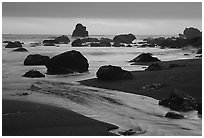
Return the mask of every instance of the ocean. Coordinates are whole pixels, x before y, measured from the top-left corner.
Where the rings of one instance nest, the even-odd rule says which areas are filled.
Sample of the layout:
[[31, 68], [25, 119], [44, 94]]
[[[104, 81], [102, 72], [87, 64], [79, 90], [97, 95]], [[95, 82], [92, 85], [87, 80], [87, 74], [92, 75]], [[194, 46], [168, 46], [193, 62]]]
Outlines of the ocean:
[[[138, 131], [138, 135], [201, 135], [202, 131], [202, 119], [196, 116], [194, 111], [185, 114], [188, 119], [176, 120], [169, 121], [161, 115], [170, 110], [169, 109], [157, 106], [158, 100], [148, 97], [134, 94], [130, 94], [112, 90], [108, 90], [80, 85], [79, 81], [94, 78], [96, 77], [96, 73], [99, 68], [104, 65], [112, 65], [119, 66], [128, 71], [135, 71], [144, 70], [143, 65], [130, 65], [129, 61], [144, 52], [151, 53], [163, 61], [194, 58], [196, 54], [194, 50], [184, 49], [160, 49], [159, 47], [153, 48], [123, 47], [71, 47], [71, 43], [67, 44], [59, 44], [58, 47], [52, 46], [41, 46], [31, 47], [30, 43], [37, 42], [41, 42], [46, 39], [51, 39], [61, 35], [28, 35], [2, 34], [2, 41], [8, 40], [13, 41], [17, 40], [24, 43], [23, 46], [30, 52], [12, 52], [12, 49], [6, 49], [4, 43], [2, 46], [2, 87], [3, 97], [10, 97], [10, 94], [20, 91], [28, 91], [32, 93], [30, 97], [22, 99], [25, 100], [30, 100], [36, 102], [48, 103], [72, 110], [76, 112], [92, 118], [117, 125], [121, 130], [124, 129], [134, 128]], [[24, 59], [30, 54], [38, 54], [45, 55], [52, 57], [66, 51], [69, 51], [74, 50], [80, 51], [88, 60], [89, 64], [89, 72], [83, 73], [77, 73], [65, 75], [47, 75], [46, 70], [46, 66], [24, 66], [23, 63]], [[31, 69], [36, 69], [46, 75], [46, 78], [34, 79], [23, 78], [22, 75]], [[116, 98], [125, 104], [123, 105], [115, 105], [101, 99], [102, 96]], [[86, 102], [86, 104], [82, 103], [63, 95], [60, 96], [59, 92], [74, 96], [82, 97], [82, 100]], [[112, 38], [115, 36], [99, 35], [94, 35], [89, 37], [99, 38], [103, 37]], [[137, 36], [137, 41], [139, 41], [150, 36]], [[72, 43], [74, 39], [68, 35]], [[185, 56], [186, 52], [190, 56]], [[117, 133], [116, 129], [113, 133]], [[159, 37], [157, 36], [151, 36], [152, 37]]]

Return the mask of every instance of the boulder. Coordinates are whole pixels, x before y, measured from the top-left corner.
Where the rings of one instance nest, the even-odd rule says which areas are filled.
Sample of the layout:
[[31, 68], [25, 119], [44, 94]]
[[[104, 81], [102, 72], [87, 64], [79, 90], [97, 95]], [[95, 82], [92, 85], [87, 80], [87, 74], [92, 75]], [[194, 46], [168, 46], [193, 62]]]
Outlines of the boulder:
[[197, 37], [202, 37], [202, 35], [201, 31], [196, 28], [191, 27], [189, 28], [185, 28], [184, 33], [183, 31], [184, 36], [188, 39], [191, 39]]
[[55, 41], [58, 43], [56, 44], [68, 44], [70, 41], [71, 40], [67, 37], [69, 36], [63, 35], [61, 36], [60, 36], [56, 38], [55, 37]]
[[152, 54], [148, 53], [143, 53], [141, 54], [129, 62], [153, 62], [162, 61], [157, 58], [156, 57], [152, 57]]
[[28, 52], [28, 50], [22, 47], [18, 48], [12, 51], [15, 52]]
[[185, 117], [183, 115], [177, 112], [167, 112], [165, 116], [166, 118], [175, 119], [183, 119]]
[[103, 46], [99, 43], [90, 43], [90, 47], [101, 47]]
[[10, 43], [12, 41], [3, 41], [3, 43]]
[[160, 64], [156, 63], [157, 64], [152, 64], [149, 66], [147, 66], [149, 67], [144, 70], [146, 71], [155, 71], [162, 70], [163, 69], [161, 65], [160, 67]]
[[121, 42], [113, 42], [115, 43], [111, 46], [116, 47], [125, 47], [125, 45], [120, 43]]
[[99, 42], [100, 40], [100, 44], [102, 42], [113, 42], [113, 40], [108, 38], [100, 38]]
[[46, 65], [47, 69], [47, 73], [52, 75], [57, 74], [66, 74], [75, 72], [79, 72], [80, 73], [88, 71], [88, 67], [89, 67], [88, 61], [80, 52], [73, 50], [72, 51], [68, 51], [60, 54], [56, 56], [52, 57]]
[[175, 92], [170, 93], [169, 98], [160, 100], [158, 104], [163, 106], [168, 107], [173, 110], [180, 111], [185, 111], [196, 110], [197, 104], [194, 98], [191, 96], [181, 91], [175, 90], [177, 91], [173, 91]]
[[27, 72], [22, 76], [24, 77], [33, 78], [37, 78], [44, 77], [46, 76], [38, 71], [34, 70], [31, 70]]
[[44, 40], [43, 43], [45, 45], [58, 44], [58, 41], [54, 40]]
[[111, 43], [107, 41], [100, 41], [100, 45], [104, 47], [111, 47]]
[[80, 23], [78, 23], [75, 28], [72, 34], [72, 37], [87, 37], [88, 35], [88, 31], [87, 31], [85, 26], [84, 26]]
[[43, 65], [47, 64], [48, 60], [49, 62], [49, 57], [48, 56], [44, 56], [39, 54], [35, 54], [33, 55], [28, 55], [24, 61], [24, 65], [36, 65], [34, 66], [39, 65]]
[[113, 41], [116, 43], [126, 43], [128, 44], [133, 43], [131, 42], [137, 38], [132, 34], [120, 34], [122, 35], [118, 35], [113, 38]]
[[17, 41], [13, 42], [9, 42], [5, 47], [6, 48], [15, 48], [22, 47], [22, 46], [21, 42]]
[[71, 43], [72, 47], [80, 47], [85, 46], [85, 44], [84, 46], [81, 40], [82, 39], [77, 39], [75, 40]]
[[133, 79], [133, 74], [132, 76], [131, 72], [124, 70], [120, 67], [116, 66], [108, 65], [109, 66], [104, 66], [100, 67], [96, 74], [96, 75], [99, 80], [120, 80]]
[[92, 42], [98, 42], [100, 41], [96, 38], [84, 38], [80, 40], [83, 42], [81, 43]]

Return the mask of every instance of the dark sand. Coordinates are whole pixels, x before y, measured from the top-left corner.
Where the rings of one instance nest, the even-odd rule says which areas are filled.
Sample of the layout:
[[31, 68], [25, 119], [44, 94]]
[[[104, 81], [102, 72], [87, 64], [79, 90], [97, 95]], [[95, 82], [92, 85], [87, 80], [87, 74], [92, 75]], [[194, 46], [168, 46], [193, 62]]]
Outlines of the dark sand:
[[[97, 78], [81, 81], [79, 82], [84, 85], [102, 88], [122, 91], [125, 92], [137, 94], [152, 97], [159, 100], [163, 98], [167, 98], [169, 95], [169, 93], [175, 90], [179, 90], [185, 92], [194, 97], [199, 101], [201, 102], [202, 100], [202, 60], [200, 59], [184, 59], [186, 60], [167, 61], [163, 61], [158, 63], [165, 69], [158, 71], [133, 71], [132, 74], [134, 75], [134, 79], [132, 80], [114, 81], [103, 81], [97, 80]], [[150, 91], [142, 89], [142, 87], [153, 83], [159, 83], [163, 85], [163, 87]], [[168, 68], [169, 64], [176, 64], [181, 66], [179, 67], [172, 68], [170, 69]]]
[[22, 101], [8, 100], [3, 100], [2, 105], [2, 115], [3, 113], [2, 120], [3, 120], [2, 125], [2, 135], [5, 136], [62, 136], [98, 136], [115, 135], [108, 132], [108, 130], [117, 129], [117, 126], [102, 122], [95, 120], [65, 109], [48, 105], [34, 103]]

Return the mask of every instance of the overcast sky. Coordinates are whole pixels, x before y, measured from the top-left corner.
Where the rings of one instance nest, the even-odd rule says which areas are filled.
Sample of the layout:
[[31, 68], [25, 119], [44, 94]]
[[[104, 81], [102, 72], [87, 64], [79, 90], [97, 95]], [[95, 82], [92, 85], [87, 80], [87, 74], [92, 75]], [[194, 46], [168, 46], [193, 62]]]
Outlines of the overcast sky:
[[192, 3], [188, 2], [184, 3], [166, 3], [168, 2], [160, 3], [156, 2], [152, 3], [148, 2], [142, 3], [137, 2], [131, 3], [124, 3], [119, 2], [109, 3], [99, 3], [101, 2], [94, 3], [88, 2], [84, 3], [80, 2], [74, 3], [69, 2], [65, 3], [30, 3], [32, 2], [24, 3], [18, 3], [4, 2], [2, 5], [2, 16], [3, 33], [32, 34], [71, 34], [76, 24], [79, 22], [85, 25], [90, 34], [111, 34], [128, 33], [130, 32], [136, 34], [176, 34], [181, 33], [187, 27], [196, 27], [201, 30], [202, 22], [202, 2]]

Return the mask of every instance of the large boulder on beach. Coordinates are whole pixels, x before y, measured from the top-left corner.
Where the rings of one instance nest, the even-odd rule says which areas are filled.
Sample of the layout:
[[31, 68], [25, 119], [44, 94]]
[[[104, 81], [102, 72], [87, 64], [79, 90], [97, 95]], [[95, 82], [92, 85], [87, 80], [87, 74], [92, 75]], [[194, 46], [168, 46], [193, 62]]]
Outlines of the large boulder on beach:
[[67, 37], [69, 36], [63, 35], [61, 36], [60, 36], [56, 38], [55, 37], [55, 41], [59, 44], [68, 44], [70, 41], [71, 40]]
[[29, 51], [25, 48], [22, 47], [15, 49], [14, 48], [13, 52], [27, 52]]
[[110, 80], [120, 80], [133, 79], [133, 74], [132, 76], [131, 72], [124, 70], [120, 67], [116, 66], [108, 65], [109, 66], [104, 66], [100, 67], [96, 74], [97, 78], [100, 80], [105, 80], [103, 81]]
[[15, 48], [22, 47], [22, 46], [21, 42], [17, 41], [13, 42], [9, 42], [5, 47], [6, 48]]
[[75, 28], [72, 34], [72, 37], [87, 37], [88, 35], [88, 31], [87, 31], [85, 26], [84, 26], [80, 23], [78, 23]]
[[27, 72], [22, 76], [25, 77], [32, 78], [36, 78], [45, 77], [45, 75], [36, 70], [31, 70]]
[[202, 35], [201, 31], [196, 28], [191, 27], [189, 28], [185, 28], [184, 33], [183, 31], [184, 36], [188, 39], [191, 39], [197, 37], [202, 37]]
[[24, 61], [24, 65], [35, 65], [33, 66], [39, 65], [43, 65], [47, 64], [48, 60], [49, 62], [49, 57], [48, 56], [44, 56], [39, 54], [35, 54], [33, 55], [28, 55]]
[[155, 62], [162, 61], [160, 60], [156, 57], [152, 57], [152, 54], [150, 53], [143, 53], [141, 54], [135, 58], [130, 61], [131, 62]]
[[128, 44], [133, 43], [131, 42], [137, 38], [132, 34], [123, 34], [119, 35], [116, 35], [113, 39], [114, 42], [117, 43], [126, 43]]
[[79, 72], [80, 73], [88, 71], [89, 64], [87, 59], [78, 51], [72, 50], [73, 51], [68, 51], [60, 54], [56, 56], [52, 57], [46, 65], [47, 69], [47, 73], [52, 75], [57, 74], [66, 74], [75, 72]]
[[159, 105], [166, 106], [164, 107], [169, 107], [170, 109], [178, 111], [185, 111], [196, 110], [197, 108], [197, 104], [195, 99], [191, 96], [186, 93], [177, 90], [175, 91], [171, 93], [170, 92], [169, 98], [160, 100], [159, 103]]

